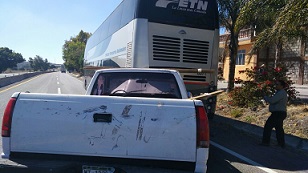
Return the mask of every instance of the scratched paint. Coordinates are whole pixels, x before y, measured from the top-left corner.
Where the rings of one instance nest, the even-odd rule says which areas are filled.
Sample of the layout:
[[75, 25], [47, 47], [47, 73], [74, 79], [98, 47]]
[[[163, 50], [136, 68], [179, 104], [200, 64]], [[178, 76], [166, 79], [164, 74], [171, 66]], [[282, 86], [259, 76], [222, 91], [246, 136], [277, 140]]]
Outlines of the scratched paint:
[[151, 121], [155, 121], [154, 122], [158, 120], [158, 118], [151, 118]]
[[193, 115], [191, 115], [184, 117], [180, 117], [182, 118], [175, 117], [174, 120], [175, 120], [177, 124], [179, 124], [183, 122], [186, 122], [184, 121], [191, 118], [195, 118], [195, 117], [194, 113]]
[[136, 140], [142, 140], [143, 131], [144, 125], [144, 124], [146, 117], [142, 115], [142, 111], [141, 113], [138, 124], [137, 132], [136, 136]]
[[92, 136], [88, 137], [89, 145], [94, 146], [95, 145], [95, 141], [104, 140], [106, 135], [106, 129], [104, 130], [102, 130], [99, 136]]
[[132, 107], [132, 105], [126, 105], [123, 110], [121, 115], [123, 116], [121, 117], [128, 118], [130, 117], [129, 113]]
[[152, 136], [146, 137], [148, 136], [144, 136], [143, 140], [146, 144], [147, 143], [150, 141], [151, 137]]
[[112, 147], [112, 151], [113, 150], [119, 147], [119, 144], [118, 143], [120, 138], [124, 138], [124, 136], [123, 135], [119, 135], [117, 138], [115, 145]]
[[83, 113], [90, 113], [101, 110], [101, 111], [105, 112], [107, 110], [107, 106], [103, 105], [102, 105], [98, 107], [94, 107], [90, 108], [84, 110]]
[[88, 109], [83, 110], [83, 113], [78, 112], [74, 115], [77, 117], [80, 115], [84, 114], [86, 115], [82, 118], [84, 119], [91, 113], [96, 112], [100, 112], [98, 111], [102, 112], [106, 112], [107, 108], [108, 107], [104, 105], [100, 105], [102, 106], [88, 108]]
[[116, 135], [118, 133], [118, 129], [115, 127], [112, 131], [112, 135]]

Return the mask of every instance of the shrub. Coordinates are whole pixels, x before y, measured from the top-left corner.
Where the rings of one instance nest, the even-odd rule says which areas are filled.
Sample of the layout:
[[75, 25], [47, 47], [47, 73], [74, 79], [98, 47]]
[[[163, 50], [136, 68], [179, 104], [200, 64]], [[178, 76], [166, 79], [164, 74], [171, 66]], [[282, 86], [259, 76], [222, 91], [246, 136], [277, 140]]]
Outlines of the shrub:
[[237, 82], [235, 83], [242, 84], [241, 87], [235, 87], [229, 94], [229, 96], [232, 100], [232, 105], [242, 107], [248, 107], [253, 108], [262, 105], [262, 101], [264, 95], [271, 96], [276, 92], [274, 84], [276, 80], [282, 80], [286, 82], [287, 86], [285, 88], [288, 94], [288, 99], [291, 100], [296, 99], [298, 92], [290, 85], [294, 84], [288, 77], [288, 68], [282, 64], [278, 64], [276, 68], [266, 68], [265, 66], [257, 67], [240, 71], [238, 73], [244, 73], [247, 77], [246, 82], [238, 78], [234, 80]]
[[230, 115], [231, 113], [231, 117], [236, 118], [241, 117], [243, 114], [243, 110], [239, 109], [235, 109], [231, 110], [231, 111]]
[[256, 117], [254, 116], [248, 115], [250, 116], [246, 116], [245, 118], [245, 122], [250, 123], [250, 124], [257, 121]]

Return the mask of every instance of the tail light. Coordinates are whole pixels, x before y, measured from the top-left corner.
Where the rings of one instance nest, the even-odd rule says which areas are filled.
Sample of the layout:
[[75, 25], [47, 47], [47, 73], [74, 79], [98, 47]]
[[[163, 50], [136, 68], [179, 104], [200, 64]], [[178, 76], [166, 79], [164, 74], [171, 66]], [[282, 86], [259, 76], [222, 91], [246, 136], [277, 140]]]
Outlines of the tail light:
[[197, 147], [200, 148], [208, 148], [210, 144], [209, 129], [209, 124], [206, 112], [203, 106], [196, 106], [197, 118]]
[[12, 116], [14, 107], [16, 102], [16, 98], [11, 98], [8, 103], [5, 109], [5, 110], [2, 123], [2, 137], [10, 137], [11, 127]]

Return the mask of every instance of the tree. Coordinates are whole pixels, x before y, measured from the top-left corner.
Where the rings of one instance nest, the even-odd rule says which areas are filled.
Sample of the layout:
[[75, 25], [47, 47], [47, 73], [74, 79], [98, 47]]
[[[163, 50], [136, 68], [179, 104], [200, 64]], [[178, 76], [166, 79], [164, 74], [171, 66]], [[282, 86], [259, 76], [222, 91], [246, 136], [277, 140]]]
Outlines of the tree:
[[296, 0], [289, 0], [282, 10], [280, 11], [277, 19], [273, 27], [273, 32], [277, 31], [278, 35], [283, 35], [286, 33], [290, 36], [303, 36], [307, 37], [308, 32], [307, 34], [308, 20], [308, 0], [304, 0], [300, 1]]
[[70, 71], [76, 70], [78, 72], [82, 72], [83, 66], [84, 52], [86, 43], [91, 34], [89, 33], [87, 33], [81, 30], [77, 36], [75, 37], [71, 37], [70, 40], [66, 41], [65, 42], [62, 49], [63, 53], [63, 57], [65, 67]]
[[234, 89], [234, 85], [235, 67], [236, 59], [238, 48], [238, 38], [240, 29], [245, 26], [236, 26], [237, 21], [240, 13], [241, 8], [244, 6], [247, 0], [218, 0], [218, 5], [219, 15], [220, 25], [224, 26], [230, 33], [230, 42], [228, 43], [229, 51], [230, 62], [229, 64], [230, 68], [229, 69], [228, 86], [227, 90], [228, 92]]
[[307, 38], [308, 15], [308, 0], [299, 1], [297, 0], [251, 0], [245, 5], [241, 11], [237, 25], [239, 26], [244, 25], [251, 24], [256, 25], [257, 37], [252, 49], [252, 53], [254, 53], [261, 48], [275, 44], [276, 49], [275, 60], [275, 67], [280, 58], [281, 54], [282, 45], [286, 42], [293, 38], [303, 37]]
[[0, 50], [0, 73], [4, 71], [8, 68], [11, 68], [16, 67], [17, 63], [20, 63], [26, 61], [20, 53], [16, 53], [8, 48], [6, 47], [1, 47]]
[[[278, 17], [273, 26], [269, 35], [269, 38], [276, 40], [280, 39], [282, 44], [289, 41], [290, 39], [299, 38], [303, 38], [304, 40], [307, 38], [308, 16], [308, 0], [296, 1], [298, 0], [289, 0], [282, 9], [282, 10], [278, 12]], [[279, 52], [275, 58], [275, 66], [276, 66], [279, 59], [280, 59], [281, 54]], [[276, 47], [279, 48], [280, 51], [280, 47]], [[300, 62], [303, 63], [303, 61]], [[277, 53], [277, 48], [276, 51]]]
[[29, 59], [30, 65], [33, 69], [35, 71], [46, 71], [48, 68], [49, 70], [50, 64], [47, 59], [43, 60], [43, 58], [37, 55], [35, 56], [37, 57], [32, 58], [30, 57]]

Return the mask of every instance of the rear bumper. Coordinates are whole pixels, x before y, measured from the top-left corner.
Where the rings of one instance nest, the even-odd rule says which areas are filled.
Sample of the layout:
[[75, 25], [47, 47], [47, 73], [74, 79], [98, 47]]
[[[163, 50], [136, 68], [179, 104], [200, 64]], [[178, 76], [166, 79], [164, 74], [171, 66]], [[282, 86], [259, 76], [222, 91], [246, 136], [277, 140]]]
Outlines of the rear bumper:
[[[77, 163], [66, 161], [68, 162], [52, 161], [37, 161], [31, 160], [31, 162], [25, 161], [18, 161], [10, 162], [10, 164], [7, 163], [3, 164], [0, 162], [1, 167], [0, 168], [0, 172], [3, 173], [26, 172], [33, 173], [61, 173], [65, 172], [74, 173], [81, 173], [82, 171], [82, 165], [96, 165], [98, 164], [88, 163]], [[110, 167], [110, 166], [114, 167], [118, 171], [125, 171], [125, 173], [193, 173], [193, 171], [178, 170], [168, 169], [155, 168], [147, 167], [141, 167], [125, 165], [117, 165], [99, 164], [106, 166]]]
[[195, 173], [206, 173], [207, 171], [207, 164], [209, 153], [209, 148], [198, 148], [197, 151], [196, 160]]
[[8, 159], [10, 155], [10, 138], [8, 137], [2, 137], [2, 145], [3, 153], [1, 153], [1, 158]]
[[137, 159], [106, 158], [102, 157], [78, 156], [65, 155], [43, 154], [26, 153], [12, 152], [10, 156], [10, 160], [4, 159], [0, 159], [0, 172], [16, 172], [20, 171], [31, 172], [37, 172], [41, 173], [48, 172], [48, 173], [53, 172], [67, 172], [78, 173], [82, 172], [82, 165], [95, 166], [101, 166], [112, 167], [120, 172], [131, 173], [172, 173], [193, 173], [194, 171], [195, 163], [190, 162], [168, 161], [147, 160]]

